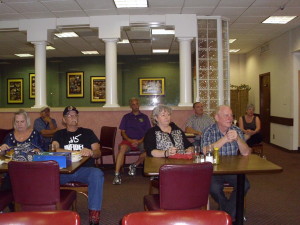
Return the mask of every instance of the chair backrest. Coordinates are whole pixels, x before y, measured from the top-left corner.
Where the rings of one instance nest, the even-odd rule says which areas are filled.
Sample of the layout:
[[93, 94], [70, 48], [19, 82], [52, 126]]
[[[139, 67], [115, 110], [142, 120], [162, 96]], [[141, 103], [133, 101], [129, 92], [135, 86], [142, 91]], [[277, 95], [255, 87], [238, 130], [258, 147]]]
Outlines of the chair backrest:
[[0, 224], [7, 224], [28, 225], [41, 225], [39, 224], [48, 225], [58, 224], [71, 225], [80, 225], [80, 218], [78, 214], [78, 213], [71, 211], [47, 211], [45, 212], [20, 212], [6, 213], [0, 214]]
[[117, 133], [117, 127], [102, 126], [101, 129], [100, 138], [101, 148], [114, 149], [116, 133]]
[[168, 210], [184, 210], [205, 207], [207, 204], [209, 193], [213, 168], [212, 164], [208, 162], [204, 163], [194, 164], [166, 165], [163, 165], [160, 169], [160, 188], [160, 208]]
[[40, 211], [53, 210], [57, 209], [57, 205], [60, 201], [60, 193], [59, 170], [59, 166], [57, 162], [53, 161], [27, 162], [21, 162], [11, 161], [8, 165], [9, 174], [11, 181], [13, 194], [15, 202], [15, 207], [17, 211]]
[[8, 133], [9, 133], [14, 129], [0, 129], [0, 144], [2, 144], [4, 140]]
[[232, 225], [231, 218], [227, 213], [223, 211], [205, 210], [176, 210], [174, 211], [151, 211], [139, 212], [131, 213], [123, 217], [122, 221], [122, 225], [141, 225], [139, 224], [148, 225], [172, 225], [176, 224], [193, 225], [216, 225], [214, 224], [223, 225]]

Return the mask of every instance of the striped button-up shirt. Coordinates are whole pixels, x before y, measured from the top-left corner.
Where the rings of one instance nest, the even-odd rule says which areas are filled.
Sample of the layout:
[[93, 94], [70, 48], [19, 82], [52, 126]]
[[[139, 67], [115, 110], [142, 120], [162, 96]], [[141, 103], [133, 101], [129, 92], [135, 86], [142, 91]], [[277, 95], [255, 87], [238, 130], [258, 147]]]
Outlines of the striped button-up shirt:
[[[224, 137], [224, 134], [220, 131], [218, 125], [217, 127], [217, 123], [215, 123], [207, 128], [204, 132], [201, 139], [201, 146], [202, 148], [216, 142], [223, 137]], [[232, 141], [234, 142], [228, 142], [223, 145], [219, 150], [219, 154], [222, 155], [237, 155], [238, 153], [239, 147], [237, 141]], [[242, 131], [236, 126], [232, 125], [229, 129], [232, 130], [236, 130], [241, 139], [244, 140], [244, 136]]]

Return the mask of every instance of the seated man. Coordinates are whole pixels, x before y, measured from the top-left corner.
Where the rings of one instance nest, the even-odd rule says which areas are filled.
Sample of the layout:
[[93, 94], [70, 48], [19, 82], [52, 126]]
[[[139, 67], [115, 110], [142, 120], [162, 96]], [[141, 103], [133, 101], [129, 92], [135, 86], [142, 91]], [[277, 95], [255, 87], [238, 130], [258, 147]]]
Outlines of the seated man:
[[[84, 128], [78, 126], [78, 116], [79, 112], [76, 108], [72, 106], [67, 106], [63, 112], [63, 121], [66, 126], [66, 129], [59, 130], [54, 135], [52, 144], [55, 146], [56, 151], [60, 152], [79, 151], [82, 156], [88, 156], [92, 158], [99, 158], [101, 155], [99, 143], [98, 139], [92, 130]], [[103, 192], [103, 188], [104, 178], [103, 173], [100, 169], [92, 167], [82, 167], [72, 174], [60, 174], [60, 183], [63, 184], [74, 181], [88, 184], [88, 197], [89, 219], [89, 224], [99, 224], [100, 216], [100, 212], [102, 204]]]
[[[217, 108], [215, 116], [216, 123], [213, 124], [207, 128], [202, 136], [201, 141], [201, 145], [205, 153], [209, 145], [213, 145], [213, 147], [219, 147], [219, 155], [237, 155], [239, 150], [241, 155], [245, 156], [250, 154], [251, 150], [245, 142], [243, 132], [237, 127], [232, 125], [233, 117], [231, 107], [223, 105]], [[236, 195], [237, 179], [237, 175], [213, 175], [212, 180], [210, 192], [215, 201], [219, 204], [220, 210], [226, 211], [227, 213], [231, 215], [232, 219], [235, 220], [236, 212]], [[228, 200], [223, 191], [224, 183], [227, 183], [235, 188]], [[245, 184], [245, 195], [250, 187], [250, 186], [248, 181], [246, 177]]]
[[195, 114], [190, 117], [187, 121], [185, 131], [187, 133], [191, 133], [195, 135], [197, 135], [196, 136], [193, 143], [194, 146], [200, 146], [201, 142], [201, 136], [204, 130], [209, 126], [214, 123], [214, 119], [209, 116], [210, 115], [204, 114], [203, 108], [204, 108], [202, 103], [200, 102], [195, 102], [193, 105], [193, 107]]
[[119, 127], [123, 140], [119, 145], [119, 150], [116, 161], [115, 176], [114, 181], [113, 179], [113, 184], [121, 184], [120, 168], [121, 168], [124, 162], [124, 157], [125, 153], [131, 150], [139, 150], [143, 151], [136, 162], [130, 165], [128, 174], [134, 176], [136, 172], [136, 167], [144, 161], [146, 155], [143, 144], [144, 136], [147, 130], [151, 127], [150, 122], [148, 116], [140, 112], [139, 107], [139, 100], [136, 98], [131, 98], [129, 102], [132, 112], [127, 114], [122, 117], [121, 123]]
[[57, 125], [55, 119], [51, 118], [50, 115], [50, 108], [48, 107], [42, 107], [40, 113], [40, 117], [35, 120], [34, 123], [34, 129], [38, 131], [42, 136], [44, 143], [44, 149], [47, 150], [49, 149], [49, 145], [51, 144], [53, 135], [57, 130]]

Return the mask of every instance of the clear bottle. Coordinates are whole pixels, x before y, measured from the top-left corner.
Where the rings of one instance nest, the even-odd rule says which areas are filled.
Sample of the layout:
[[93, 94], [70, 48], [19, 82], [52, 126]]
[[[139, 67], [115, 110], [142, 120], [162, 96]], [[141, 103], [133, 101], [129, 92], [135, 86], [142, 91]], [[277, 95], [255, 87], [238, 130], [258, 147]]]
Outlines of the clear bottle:
[[206, 154], [205, 160], [206, 162], [210, 162], [213, 163], [213, 157], [212, 146], [211, 145], [209, 146], [208, 147]]
[[213, 153], [214, 157], [213, 162], [215, 164], [219, 164], [220, 163], [219, 148], [215, 147], [214, 150], [214, 155]]

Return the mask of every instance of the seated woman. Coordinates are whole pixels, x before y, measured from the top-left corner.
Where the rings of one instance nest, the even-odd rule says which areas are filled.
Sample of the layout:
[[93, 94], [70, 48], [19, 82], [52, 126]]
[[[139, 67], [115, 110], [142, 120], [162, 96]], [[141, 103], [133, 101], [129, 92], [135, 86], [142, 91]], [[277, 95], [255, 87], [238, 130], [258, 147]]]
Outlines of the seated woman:
[[170, 107], [163, 105], [159, 105], [153, 109], [152, 114], [152, 122], [155, 126], [149, 129], [146, 134], [144, 140], [144, 147], [146, 151], [148, 156], [157, 157], [169, 157], [170, 155], [174, 155], [178, 150], [182, 151], [183, 150], [187, 153], [191, 153], [193, 150], [192, 144], [188, 140], [185, 135], [183, 131], [172, 122], [171, 121], [171, 116], [172, 110]]
[[[38, 152], [43, 151], [43, 144], [42, 139], [39, 132], [31, 128], [30, 127], [30, 118], [24, 110], [20, 110], [14, 114], [13, 122], [14, 130], [12, 131], [5, 137], [4, 142], [5, 143], [0, 146], [0, 150], [2, 155], [6, 154], [7, 150], [14, 149], [20, 149], [20, 154], [17, 155], [15, 154], [11, 156], [16, 160], [22, 161], [26, 161], [26, 154], [21, 154], [23, 153], [34, 152]], [[2, 185], [1, 189], [4, 190], [10, 189], [10, 181], [7, 175]]]
[[255, 108], [253, 104], [249, 104], [247, 107], [245, 115], [239, 118], [239, 125], [240, 129], [244, 132], [245, 136], [246, 143], [247, 143], [249, 147], [253, 147], [252, 146], [261, 142], [262, 142], [262, 136], [260, 132], [261, 126], [261, 122], [259, 118], [259, 117], [254, 115]]
[[14, 114], [13, 122], [14, 130], [9, 133], [4, 140], [4, 144], [0, 145], [0, 149], [2, 153], [9, 149], [13, 147], [27, 146], [29, 145], [31, 150], [36, 152], [43, 151], [43, 144], [42, 139], [39, 133], [35, 130], [31, 128], [30, 127], [31, 123], [29, 117], [25, 111], [21, 109], [22, 110], [20, 110]]

